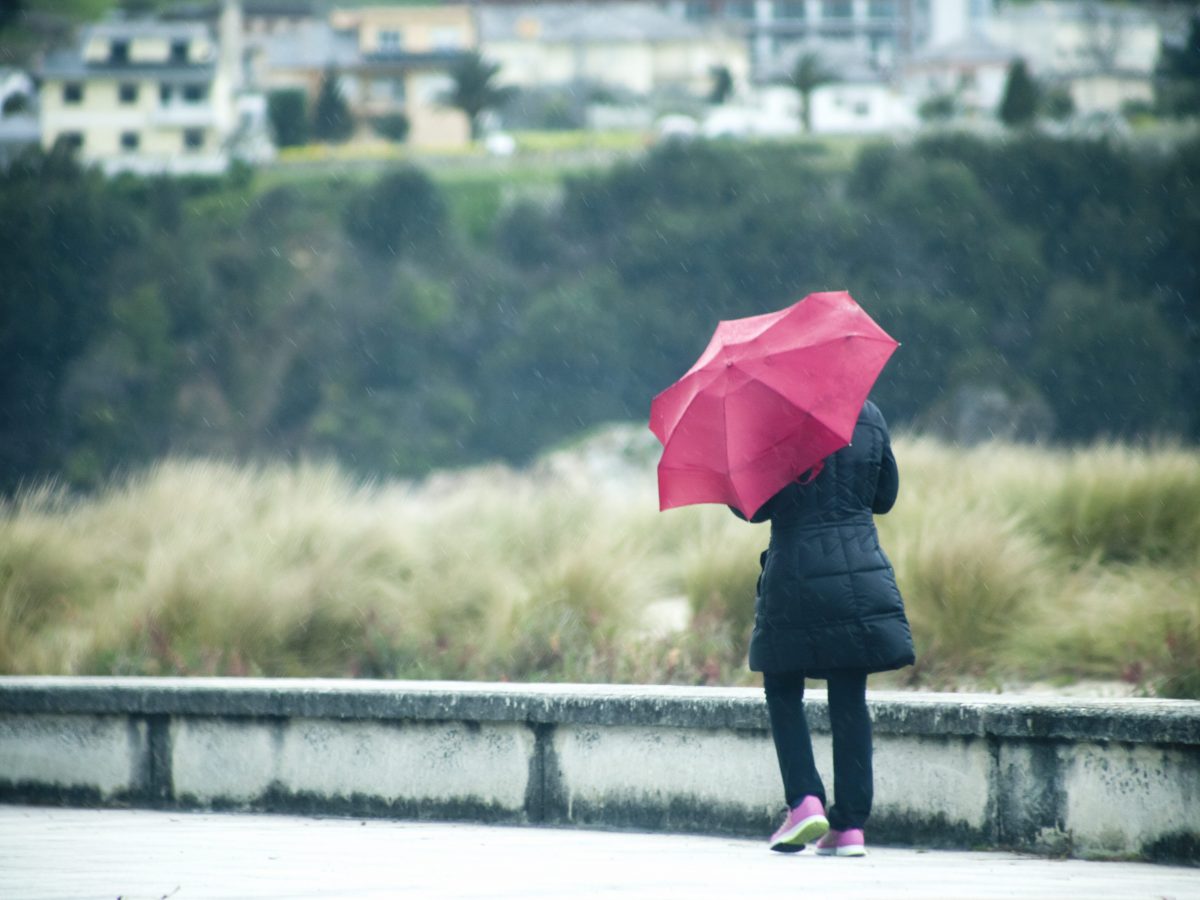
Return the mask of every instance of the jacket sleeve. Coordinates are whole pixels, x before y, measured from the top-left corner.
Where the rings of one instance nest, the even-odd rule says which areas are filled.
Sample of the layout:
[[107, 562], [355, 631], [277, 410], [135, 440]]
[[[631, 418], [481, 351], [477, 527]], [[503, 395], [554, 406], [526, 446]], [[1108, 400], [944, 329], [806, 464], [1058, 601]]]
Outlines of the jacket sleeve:
[[884, 514], [891, 510], [897, 498], [899, 484], [898, 469], [886, 430], [883, 435], [883, 446], [881, 463], [872, 508], [872, 512], [876, 514]]

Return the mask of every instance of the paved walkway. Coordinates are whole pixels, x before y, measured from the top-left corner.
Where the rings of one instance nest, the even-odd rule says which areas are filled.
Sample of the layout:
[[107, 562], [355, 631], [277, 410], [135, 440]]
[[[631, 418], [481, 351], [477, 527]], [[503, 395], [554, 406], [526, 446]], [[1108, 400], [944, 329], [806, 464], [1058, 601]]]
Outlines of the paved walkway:
[[118, 900], [192, 900], [196, 898], [517, 898], [727, 898], [771, 896], [869, 898], [1026, 898], [1108, 900], [1112, 898], [1200, 898], [1200, 869], [1142, 864], [1050, 860], [1013, 854], [876, 848], [864, 859], [821, 858], [808, 852], [786, 855], [767, 852], [761, 842], [712, 837], [262, 815], [61, 809], [0, 805], [0, 898], [7, 900]]

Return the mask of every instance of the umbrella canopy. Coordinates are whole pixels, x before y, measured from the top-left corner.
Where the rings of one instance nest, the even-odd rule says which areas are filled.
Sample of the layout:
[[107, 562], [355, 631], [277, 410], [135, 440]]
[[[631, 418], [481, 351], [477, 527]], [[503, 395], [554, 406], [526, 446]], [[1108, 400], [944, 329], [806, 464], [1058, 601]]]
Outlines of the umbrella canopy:
[[899, 344], [865, 313], [846, 291], [813, 293], [788, 308], [768, 314], [720, 322], [706, 350], [682, 378], [653, 399], [649, 426], [664, 446], [658, 472], [660, 510], [701, 502], [732, 505], [750, 517], [777, 491], [850, 442], [857, 417], [875, 380]]

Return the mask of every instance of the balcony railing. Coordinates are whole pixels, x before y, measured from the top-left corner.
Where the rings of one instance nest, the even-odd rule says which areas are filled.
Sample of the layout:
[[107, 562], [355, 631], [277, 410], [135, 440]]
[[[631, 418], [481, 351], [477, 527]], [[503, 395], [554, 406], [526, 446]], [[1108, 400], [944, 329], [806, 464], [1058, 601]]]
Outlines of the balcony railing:
[[216, 113], [211, 104], [206, 103], [200, 104], [170, 103], [156, 108], [151, 115], [151, 121], [157, 125], [162, 125], [184, 127], [206, 127], [214, 124], [216, 120]]

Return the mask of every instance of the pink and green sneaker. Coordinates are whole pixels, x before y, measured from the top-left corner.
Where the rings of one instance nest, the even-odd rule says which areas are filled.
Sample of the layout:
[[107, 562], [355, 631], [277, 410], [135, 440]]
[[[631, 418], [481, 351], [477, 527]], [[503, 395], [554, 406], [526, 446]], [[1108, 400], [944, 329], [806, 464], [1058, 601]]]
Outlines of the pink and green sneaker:
[[810, 795], [803, 798], [800, 804], [790, 810], [782, 825], [770, 838], [769, 849], [781, 852], [795, 852], [802, 849], [809, 842], [821, 837], [828, 831], [829, 825], [822, 803], [819, 798]]
[[849, 829], [844, 831], [830, 830], [819, 840], [816, 846], [816, 854], [826, 856], [860, 857], [866, 855], [864, 835], [862, 829]]

